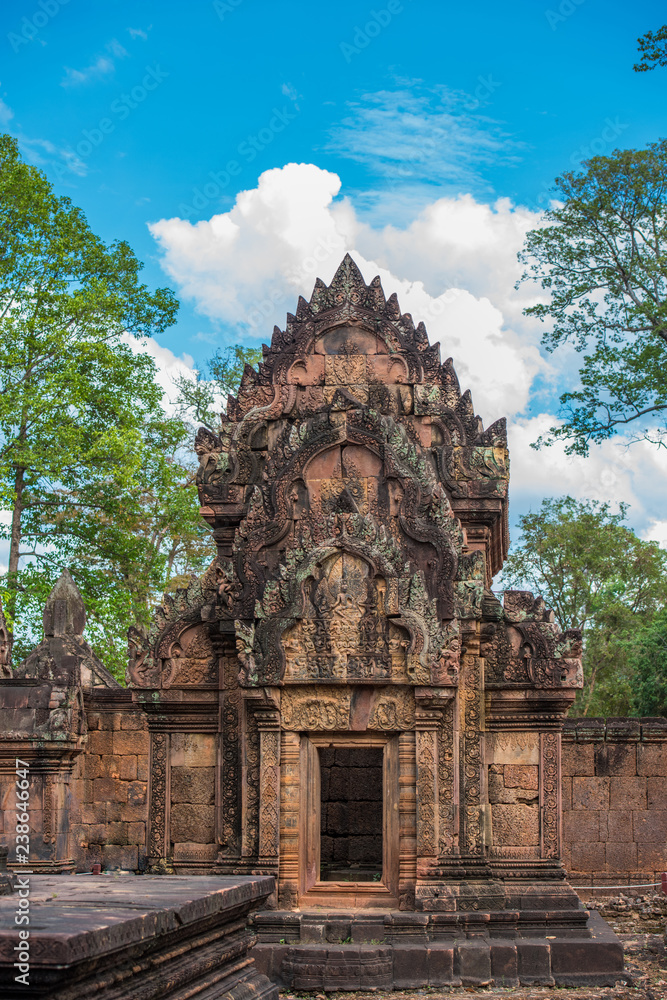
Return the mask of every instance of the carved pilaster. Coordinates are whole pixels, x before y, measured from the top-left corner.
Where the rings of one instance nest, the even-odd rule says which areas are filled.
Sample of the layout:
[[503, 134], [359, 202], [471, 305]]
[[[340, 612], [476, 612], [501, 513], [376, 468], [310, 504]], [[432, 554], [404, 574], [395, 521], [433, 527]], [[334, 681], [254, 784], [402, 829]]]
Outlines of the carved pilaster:
[[457, 825], [458, 809], [458, 777], [456, 765], [456, 750], [454, 730], [454, 701], [450, 701], [442, 711], [438, 733], [439, 846], [439, 856], [452, 856], [458, 852], [458, 829]]
[[541, 821], [540, 825], [541, 857], [547, 859], [559, 859], [561, 854], [561, 812], [559, 800], [561, 784], [560, 765], [560, 733], [549, 732], [540, 734], [540, 807]]
[[221, 715], [222, 773], [221, 778], [221, 857], [238, 857], [240, 853], [240, 801], [241, 797], [239, 728], [240, 718], [240, 695], [238, 690], [227, 690], [222, 694]]
[[168, 856], [169, 850], [168, 838], [170, 797], [169, 790], [169, 768], [170, 738], [168, 733], [152, 731], [150, 749], [149, 815], [148, 850], [149, 863], [154, 864]]
[[296, 733], [282, 731], [281, 736], [280, 797], [279, 830], [280, 834], [279, 903], [281, 909], [291, 909], [297, 902], [299, 871], [299, 797], [300, 793], [299, 778], [300, 736]]
[[48, 774], [44, 776], [43, 791], [42, 839], [45, 844], [50, 844], [55, 843], [56, 837], [56, 806], [55, 799], [56, 783], [54, 774]]
[[484, 848], [483, 824], [481, 814], [482, 792], [482, 726], [481, 707], [483, 703], [483, 691], [482, 662], [479, 656], [479, 640], [469, 636], [466, 641], [466, 650], [462, 680], [462, 697], [461, 701], [462, 727], [460, 772], [461, 776], [461, 795], [464, 805], [461, 818], [461, 852], [473, 856], [482, 856]]
[[243, 751], [242, 774], [242, 800], [241, 833], [242, 853], [243, 857], [257, 857], [259, 852], [260, 822], [260, 735], [253, 699], [245, 699], [243, 703], [245, 709], [242, 739]]
[[437, 784], [437, 746], [436, 733], [434, 729], [416, 731], [417, 791], [417, 850], [418, 858], [429, 858], [437, 856], [437, 817], [436, 806]]
[[415, 692], [416, 703], [415, 722], [416, 777], [417, 793], [417, 820], [416, 824], [417, 842], [417, 866], [418, 876], [425, 876], [428, 868], [434, 864], [438, 854], [438, 729], [441, 712], [439, 708], [433, 707], [432, 689], [418, 687]]
[[276, 863], [279, 855], [280, 776], [280, 711], [278, 705], [274, 704], [255, 711], [260, 744], [259, 783], [259, 855], [260, 861]]
[[[415, 732], [403, 732], [398, 739], [399, 769], [399, 837], [400, 846], [399, 865], [399, 895], [402, 907], [411, 908], [414, 904], [414, 885], [416, 877], [416, 785]], [[411, 899], [406, 898], [411, 895]]]

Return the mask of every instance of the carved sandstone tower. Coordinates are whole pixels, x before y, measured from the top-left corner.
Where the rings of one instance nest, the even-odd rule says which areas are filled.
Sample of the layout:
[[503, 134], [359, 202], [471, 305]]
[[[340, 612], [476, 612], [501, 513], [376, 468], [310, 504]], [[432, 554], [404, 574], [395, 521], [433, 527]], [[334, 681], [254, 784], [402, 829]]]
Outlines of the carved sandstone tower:
[[[560, 863], [560, 728], [581, 680], [579, 633], [560, 634], [542, 600], [524, 592], [507, 592], [502, 606], [488, 588], [507, 551], [508, 457], [504, 419], [485, 430], [451, 365], [392, 296], [386, 300], [378, 277], [368, 286], [348, 255], [328, 288], [318, 279], [310, 303], [301, 298], [284, 331], [276, 328], [258, 371], [246, 368], [237, 399], [230, 399], [219, 435], [201, 429], [196, 440], [202, 513], [212, 528], [219, 556], [205, 577], [163, 607], [149, 636], [134, 635], [130, 678], [150, 719], [152, 757], [149, 856], [187, 869], [276, 875], [278, 910], [257, 917], [262, 959], [271, 975], [301, 988], [348, 987], [319, 956], [320, 979], [309, 979], [309, 907], [337, 910], [377, 923], [369, 940], [420, 944], [401, 979], [394, 945], [378, 952], [375, 984], [395, 986], [497, 977], [564, 981], [562, 947], [571, 948], [573, 934], [588, 956], [571, 974], [604, 977], [623, 964], [618, 945], [591, 967], [592, 934]], [[198, 733], [216, 791], [209, 844], [184, 844], [171, 834], [170, 766], [183, 770], [185, 732]], [[441, 972], [422, 968], [424, 947], [449, 935], [465, 941]], [[532, 974], [517, 943], [528, 931], [540, 939]], [[493, 935], [509, 948], [493, 973]], [[479, 974], [460, 970], [474, 962]]]

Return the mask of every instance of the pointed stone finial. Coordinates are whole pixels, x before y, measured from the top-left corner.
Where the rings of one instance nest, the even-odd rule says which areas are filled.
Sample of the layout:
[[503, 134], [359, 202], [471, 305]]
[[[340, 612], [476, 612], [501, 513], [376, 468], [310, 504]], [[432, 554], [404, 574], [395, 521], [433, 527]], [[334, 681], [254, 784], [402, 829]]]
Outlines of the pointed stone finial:
[[86, 616], [84, 604], [79, 591], [69, 571], [65, 568], [47, 600], [43, 615], [44, 636], [51, 637], [69, 635], [76, 635], [81, 636], [85, 628]]
[[347, 299], [355, 292], [360, 293], [366, 290], [366, 286], [362, 274], [355, 262], [349, 253], [346, 253], [333, 278], [330, 287], [331, 291], [344, 294]]

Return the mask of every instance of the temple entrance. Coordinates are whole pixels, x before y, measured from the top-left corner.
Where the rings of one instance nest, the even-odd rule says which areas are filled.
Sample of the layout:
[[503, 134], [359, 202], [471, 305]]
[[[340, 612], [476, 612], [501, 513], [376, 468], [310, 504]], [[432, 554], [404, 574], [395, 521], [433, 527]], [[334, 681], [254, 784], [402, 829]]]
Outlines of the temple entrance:
[[[281, 789], [284, 823], [282, 835], [285, 846], [279, 878], [283, 884], [290, 881], [291, 871], [298, 870], [298, 906], [323, 906], [339, 908], [374, 906], [398, 907], [399, 860], [401, 855], [399, 817], [399, 734], [368, 732], [335, 733], [311, 732], [292, 737], [286, 733], [283, 742], [284, 776]], [[294, 769], [289, 761], [298, 757], [299, 767]], [[413, 828], [407, 821], [406, 832]]]
[[382, 878], [383, 860], [383, 749], [379, 747], [319, 747], [320, 778], [320, 881], [351, 882], [380, 882]]

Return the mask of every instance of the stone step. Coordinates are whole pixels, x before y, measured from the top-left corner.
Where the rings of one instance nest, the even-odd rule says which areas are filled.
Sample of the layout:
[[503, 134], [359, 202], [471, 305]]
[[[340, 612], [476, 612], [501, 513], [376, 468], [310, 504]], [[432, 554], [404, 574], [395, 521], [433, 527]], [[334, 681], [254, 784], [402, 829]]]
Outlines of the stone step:
[[559, 934], [557, 928], [550, 928], [551, 933], [530, 937], [452, 936], [447, 940], [424, 941], [410, 940], [375, 943], [298, 943], [259, 941], [252, 951], [258, 970], [278, 984], [293, 990], [333, 992], [339, 990], [380, 990], [451, 986], [480, 986], [493, 983], [497, 986], [538, 985], [612, 986], [619, 981], [628, 981], [623, 969], [623, 950], [620, 941], [597, 914], [590, 913], [589, 936], [574, 937]]

